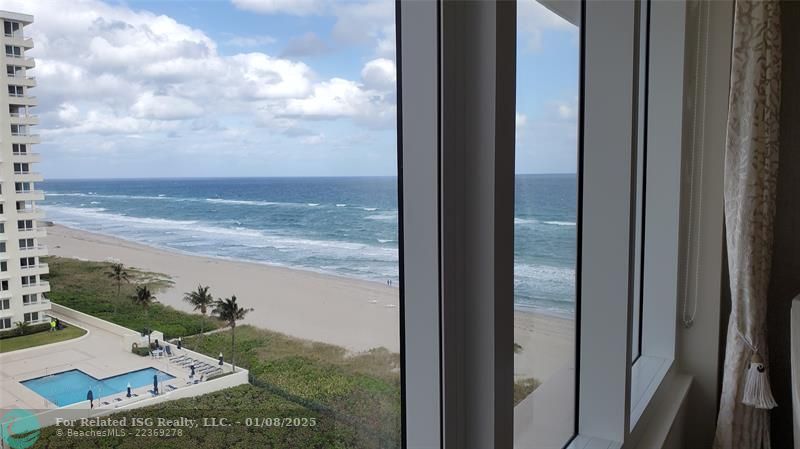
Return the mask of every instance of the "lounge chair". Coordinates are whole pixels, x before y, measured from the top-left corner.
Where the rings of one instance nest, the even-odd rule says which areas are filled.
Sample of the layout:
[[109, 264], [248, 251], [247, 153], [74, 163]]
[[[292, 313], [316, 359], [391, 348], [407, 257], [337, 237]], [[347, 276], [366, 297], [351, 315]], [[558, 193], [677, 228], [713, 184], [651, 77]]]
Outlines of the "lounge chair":
[[165, 348], [165, 352], [167, 356], [172, 357], [173, 355], [173, 353], [171, 351], [171, 347], [170, 345], [166, 345]]
[[123, 399], [119, 397], [114, 399], [115, 402], [119, 402], [123, 401]]
[[176, 390], [179, 388], [171, 384], [166, 386], [172, 391]]
[[104, 401], [103, 400], [102, 405], [110, 405], [110, 402], [106, 401]]

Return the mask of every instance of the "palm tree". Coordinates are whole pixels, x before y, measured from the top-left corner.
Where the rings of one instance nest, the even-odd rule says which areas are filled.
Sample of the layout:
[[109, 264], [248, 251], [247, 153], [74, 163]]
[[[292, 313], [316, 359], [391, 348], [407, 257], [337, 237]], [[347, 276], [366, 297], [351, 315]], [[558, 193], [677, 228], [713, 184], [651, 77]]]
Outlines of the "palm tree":
[[[157, 299], [152, 293], [146, 285], [140, 285], [136, 287], [136, 295], [132, 299], [135, 305], [139, 305], [143, 308], [145, 317], [145, 322], [148, 322], [148, 309]], [[147, 332], [148, 338], [148, 348], [150, 345], [150, 333], [149, 328]]]
[[227, 323], [227, 325], [231, 327], [231, 334], [232, 338], [231, 343], [232, 347], [231, 356], [231, 364], [233, 368], [233, 371], [235, 371], [234, 357], [235, 353], [235, 330], [236, 322], [245, 318], [246, 314], [255, 309], [249, 308], [243, 308], [238, 305], [236, 296], [234, 295], [230, 298], [220, 299], [215, 302], [215, 307], [212, 313], [214, 315], [219, 319]]
[[[117, 300], [119, 299], [121, 288], [123, 282], [127, 283], [130, 282], [130, 275], [126, 272], [122, 263], [114, 263], [110, 266], [110, 270], [105, 273], [107, 277], [111, 279], [116, 283], [117, 289]], [[115, 301], [114, 308], [114, 316], [117, 312], [117, 304]]]
[[207, 286], [198, 285], [195, 291], [185, 293], [183, 299], [192, 305], [195, 311], [199, 311], [203, 315], [203, 319], [201, 322], [201, 336], [204, 331], [204, 323], [206, 314], [209, 308], [211, 308], [216, 302], [211, 294], [209, 294], [209, 287]]

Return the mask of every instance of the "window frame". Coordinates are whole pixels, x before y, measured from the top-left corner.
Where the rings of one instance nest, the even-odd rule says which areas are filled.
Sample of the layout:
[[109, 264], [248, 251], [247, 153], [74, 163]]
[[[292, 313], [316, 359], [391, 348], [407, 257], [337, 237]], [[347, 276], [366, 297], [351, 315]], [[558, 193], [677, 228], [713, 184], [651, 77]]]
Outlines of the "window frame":
[[[505, 446], [513, 434], [511, 427], [513, 368], [513, 153], [507, 165], [508, 138], [514, 146], [515, 82], [507, 82], [509, 65], [515, 73], [515, 56], [505, 59], [516, 38], [516, 2], [414, 2], [396, 1], [398, 92], [398, 176], [400, 253], [402, 438], [404, 448]], [[637, 0], [582, 2], [578, 193], [577, 342], [576, 436], [567, 448], [600, 441], [617, 448], [628, 442], [651, 398], [674, 365], [677, 317], [677, 262], [683, 98], [683, 50], [686, 2], [651, 2], [650, 12], [651, 47], [648, 51], [646, 133], [648, 165], [659, 166], [657, 152], [671, 169], [647, 172], [646, 204], [665, 204], [666, 220], [653, 227], [660, 215], [649, 212], [661, 206], [650, 206], [642, 219], [636, 212], [635, 106], [634, 73], [638, 61], [634, 48]], [[635, 223], [641, 218], [645, 237], [641, 260], [644, 283], [637, 296], [633, 282]], [[634, 301], [641, 301], [641, 355], [634, 364]], [[483, 303], [466, 286], [488, 285], [493, 299]], [[468, 106], [481, 99], [493, 104], [488, 115]], [[489, 255], [487, 264], [466, 264], [464, 255]], [[644, 362], [653, 358], [663, 361], [645, 377]], [[491, 62], [485, 73], [472, 61], [479, 56]], [[467, 327], [486, 339], [484, 345], [464, 331]], [[634, 384], [647, 376], [646, 388], [634, 392]], [[510, 240], [498, 234], [510, 222]], [[457, 185], [469, 176], [476, 186]], [[475, 212], [493, 210], [484, 218]], [[665, 193], [666, 201], [650, 195]], [[472, 368], [481, 375], [465, 375]]]

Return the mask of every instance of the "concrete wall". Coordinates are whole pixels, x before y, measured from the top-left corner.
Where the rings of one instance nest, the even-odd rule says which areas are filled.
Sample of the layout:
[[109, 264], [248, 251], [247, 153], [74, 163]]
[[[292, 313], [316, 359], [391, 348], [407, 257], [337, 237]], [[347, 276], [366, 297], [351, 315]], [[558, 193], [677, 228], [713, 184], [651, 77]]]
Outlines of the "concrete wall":
[[[82, 321], [93, 326], [109, 332], [118, 335], [122, 338], [122, 347], [126, 350], [131, 350], [132, 344], [136, 343], [140, 345], [148, 339], [142, 336], [139, 332], [118, 325], [55, 303], [51, 303], [51, 313], [64, 317], [68, 321], [73, 320], [78, 321]], [[157, 339], [161, 342], [165, 340], [162, 332], [154, 330], [151, 335], [153, 342]]]
[[800, 87], [797, 82], [800, 77], [800, 2], [781, 2], [781, 8], [783, 52], [780, 137], [781, 141], [776, 212], [774, 234], [774, 248], [767, 320], [770, 358], [770, 373], [773, 391], [779, 406], [771, 412], [773, 447], [791, 447], [792, 437], [792, 414], [790, 372], [790, 315], [791, 299], [800, 293], [800, 207], [800, 109]]

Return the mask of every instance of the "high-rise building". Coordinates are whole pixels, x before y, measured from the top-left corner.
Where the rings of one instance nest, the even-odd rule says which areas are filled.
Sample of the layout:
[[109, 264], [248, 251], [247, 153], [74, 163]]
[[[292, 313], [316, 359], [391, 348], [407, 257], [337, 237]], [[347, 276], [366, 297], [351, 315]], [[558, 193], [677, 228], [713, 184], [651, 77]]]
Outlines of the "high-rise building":
[[43, 181], [42, 175], [33, 170], [34, 164], [39, 162], [39, 155], [33, 151], [33, 146], [40, 142], [39, 136], [33, 133], [33, 126], [38, 124], [38, 118], [31, 113], [37, 102], [36, 97], [30, 95], [30, 89], [36, 86], [36, 79], [28, 73], [35, 65], [34, 60], [25, 54], [33, 47], [33, 39], [25, 37], [24, 27], [32, 23], [33, 17], [29, 15], [0, 11], [4, 31], [2, 38], [4, 49], [1, 61], [4, 68], [1, 80], [7, 87], [7, 93], [0, 93], [0, 331], [16, 327], [16, 322], [27, 322], [33, 324], [48, 320], [47, 314], [51, 306], [45, 295], [49, 290], [49, 282], [41, 280], [48, 272], [48, 266], [40, 260], [46, 255], [46, 248], [40, 243], [46, 232], [42, 224], [43, 213], [35, 204], [44, 199], [43, 191], [37, 188], [37, 183]]

